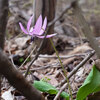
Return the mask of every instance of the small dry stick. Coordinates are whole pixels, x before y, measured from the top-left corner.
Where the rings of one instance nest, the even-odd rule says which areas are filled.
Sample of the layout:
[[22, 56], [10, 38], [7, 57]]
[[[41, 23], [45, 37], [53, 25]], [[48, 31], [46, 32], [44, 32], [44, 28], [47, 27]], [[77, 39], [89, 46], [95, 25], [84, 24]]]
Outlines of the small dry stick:
[[[27, 72], [26, 70], [25, 77], [27, 77], [28, 73], [30, 69], [32, 64], [34, 63], [34, 61], [38, 59], [38, 56], [39, 56], [41, 49], [44, 42], [43, 40], [42, 43], [40, 45], [39, 49], [37, 50], [37, 52], [34, 58], [32, 60], [28, 66]], [[44, 40], [44, 39], [43, 39]]]
[[[58, 68], [62, 66], [52, 65], [47, 65], [45, 66], [44, 66], [37, 68], [30, 69], [31, 73], [32, 72], [39, 70], [43, 70], [49, 68]], [[22, 70], [24, 71], [20, 71], [23, 73], [27, 70]]]
[[64, 10], [63, 12], [62, 10], [62, 12], [58, 17], [53, 20], [54, 21], [49, 22], [48, 27], [52, 26], [53, 24], [61, 18], [62, 18], [65, 13], [69, 11], [68, 10], [71, 8], [71, 4], [67, 5], [67, 6]]
[[68, 83], [65, 83], [60, 89], [56, 96], [55, 96], [54, 100], [58, 100], [59, 97], [63, 90], [67, 87]]
[[[88, 53], [83, 53], [81, 54], [75, 54], [71, 55], [59, 56], [61, 60], [62, 59], [69, 59], [67, 58], [77, 57], [84, 56]], [[54, 58], [57, 59], [58, 57], [57, 56], [47, 55], [39, 55], [39, 58], [52, 58], [50, 59]], [[35, 55], [31, 55], [34, 57], [35, 57]]]
[[10, 41], [9, 40], [8, 47], [9, 54], [11, 57], [10, 58], [13, 66], [16, 68], [16, 64], [15, 66], [13, 59], [11, 55], [10, 45], [11, 45]]
[[36, 48], [36, 46], [35, 46], [29, 55], [24, 61], [20, 67], [19, 66], [19, 70], [26, 62], [33, 53]]

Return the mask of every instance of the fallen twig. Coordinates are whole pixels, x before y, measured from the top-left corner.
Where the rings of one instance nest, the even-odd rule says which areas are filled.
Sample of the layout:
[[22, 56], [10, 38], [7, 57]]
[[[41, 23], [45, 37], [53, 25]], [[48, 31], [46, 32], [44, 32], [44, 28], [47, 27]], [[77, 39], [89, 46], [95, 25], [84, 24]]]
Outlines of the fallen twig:
[[36, 45], [31, 52], [21, 65], [19, 68], [20, 70], [24, 64], [25, 64], [28, 59], [33, 53], [36, 48]]
[[[88, 53], [85, 53], [81, 54], [76, 54], [63, 56], [58, 56], [62, 59], [66, 59], [74, 57], [77, 57], [84, 56]], [[47, 55], [39, 55], [39, 58], [50, 58], [53, 59], [51, 58], [57, 59], [57, 56]], [[34, 57], [35, 57], [35, 55], [31, 55]]]

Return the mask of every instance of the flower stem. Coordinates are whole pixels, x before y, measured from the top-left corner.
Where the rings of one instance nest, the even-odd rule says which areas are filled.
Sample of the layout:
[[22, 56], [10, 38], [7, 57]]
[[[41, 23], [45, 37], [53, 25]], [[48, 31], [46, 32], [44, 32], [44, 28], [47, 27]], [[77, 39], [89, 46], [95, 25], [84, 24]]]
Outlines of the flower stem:
[[57, 56], [62, 68], [63, 72], [64, 72], [64, 76], [65, 76], [67, 81], [70, 94], [71, 98], [71, 100], [73, 100], [72, 94], [71, 87], [69, 83], [69, 80], [67, 76], [66, 70], [65, 70], [60, 58], [58, 52], [55, 47], [52, 40], [50, 39], [51, 44], [54, 49], [56, 53], [56, 57]]

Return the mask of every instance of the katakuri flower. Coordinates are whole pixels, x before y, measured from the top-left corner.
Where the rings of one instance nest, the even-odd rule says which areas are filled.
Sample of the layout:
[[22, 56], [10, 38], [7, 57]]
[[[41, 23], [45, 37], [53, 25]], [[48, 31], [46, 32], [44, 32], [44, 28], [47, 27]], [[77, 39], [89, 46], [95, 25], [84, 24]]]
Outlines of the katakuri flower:
[[[40, 15], [36, 22], [35, 26], [33, 27], [31, 27], [32, 20], [33, 16], [31, 16], [27, 24], [27, 29], [24, 28], [21, 22], [19, 22], [20, 27], [21, 29], [24, 33], [29, 35], [33, 37], [32, 38], [36, 37], [41, 38], [45, 38], [45, 36], [43, 36], [44, 33], [46, 29], [47, 23], [47, 17], [45, 17], [43, 24], [42, 26], [42, 16]], [[54, 36], [57, 34], [50, 34], [52, 35], [47, 35], [46, 38], [49, 38]]]

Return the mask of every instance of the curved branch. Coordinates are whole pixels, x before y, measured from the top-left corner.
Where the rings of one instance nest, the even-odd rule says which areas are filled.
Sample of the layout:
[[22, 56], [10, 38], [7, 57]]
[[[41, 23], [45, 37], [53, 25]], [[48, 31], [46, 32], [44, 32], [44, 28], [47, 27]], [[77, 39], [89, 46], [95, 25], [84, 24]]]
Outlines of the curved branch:
[[8, 59], [4, 54], [1, 49], [0, 52], [0, 73], [6, 77], [11, 85], [13, 86], [18, 90], [29, 100], [44, 100], [44, 99], [39, 91], [34, 88], [25, 78], [26, 77], [22, 76], [22, 74], [15, 69], [12, 65]]
[[8, 9], [8, 0], [0, 0], [0, 48], [2, 48], [3, 50], [5, 38], [6, 25], [7, 23]]

